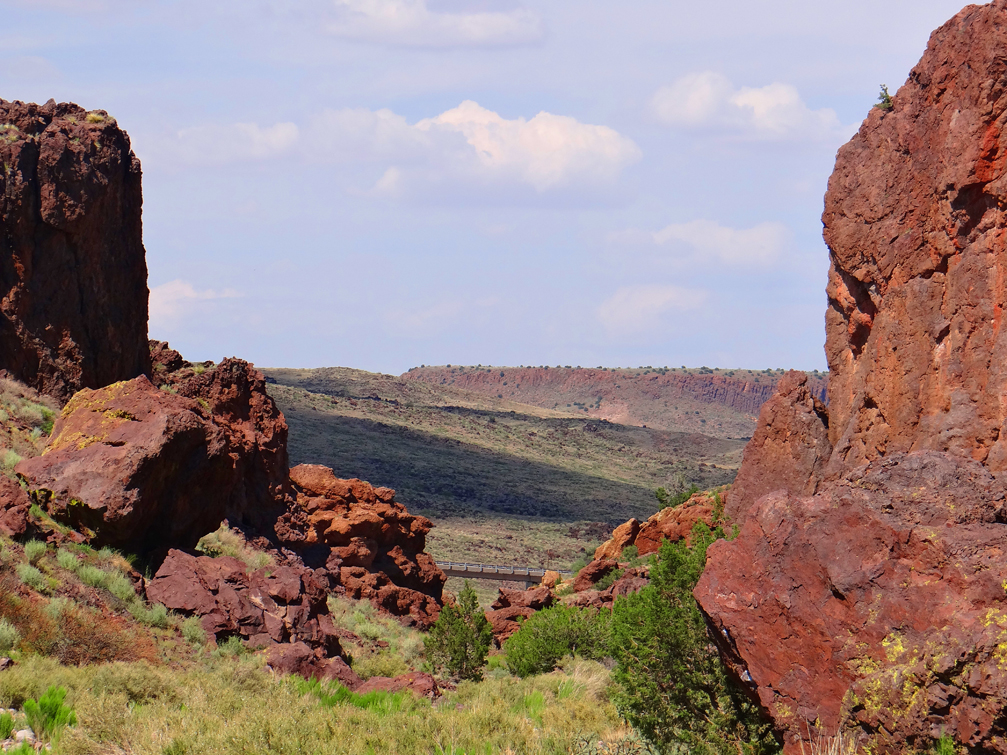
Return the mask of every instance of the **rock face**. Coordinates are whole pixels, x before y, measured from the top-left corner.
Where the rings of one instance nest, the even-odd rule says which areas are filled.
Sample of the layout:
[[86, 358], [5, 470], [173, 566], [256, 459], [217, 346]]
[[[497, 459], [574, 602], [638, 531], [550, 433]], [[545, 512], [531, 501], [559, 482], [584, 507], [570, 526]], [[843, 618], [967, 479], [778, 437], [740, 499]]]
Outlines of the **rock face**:
[[1007, 60], [1007, 0], [967, 8], [932, 35], [925, 55], [894, 98], [891, 111], [872, 110], [856, 136], [840, 150], [825, 202], [824, 225], [831, 256], [825, 348], [831, 371], [827, 413], [793, 376], [765, 408], [727, 508], [742, 530], [737, 540], [711, 545], [706, 570], [695, 591], [724, 655], [786, 736], [788, 752], [800, 752], [799, 740], [818, 719], [828, 734], [849, 726], [873, 752], [902, 752], [925, 747], [943, 732], [975, 752], [1007, 752], [1003, 649], [1007, 640], [1003, 472], [1007, 470], [1007, 377], [1001, 321], [1007, 273], [1003, 204], [1007, 194]]
[[278, 521], [275, 530], [281, 542], [301, 554], [306, 563], [324, 568], [337, 579], [341, 589], [348, 597], [367, 600], [416, 626], [429, 627], [439, 614], [445, 576], [425, 551], [425, 538], [432, 525], [426, 518], [410, 514], [394, 498], [395, 492], [387, 488], [375, 488], [362, 480], [339, 480], [329, 468], [317, 465], [300, 465], [289, 471], [297, 500]]
[[104, 111], [88, 112], [73, 104], [48, 103], [43, 106], [0, 101], [0, 220], [0, 367], [41, 392], [66, 401], [79, 388], [96, 388], [150, 371], [147, 343], [147, 273], [141, 223], [141, 170], [127, 136]]

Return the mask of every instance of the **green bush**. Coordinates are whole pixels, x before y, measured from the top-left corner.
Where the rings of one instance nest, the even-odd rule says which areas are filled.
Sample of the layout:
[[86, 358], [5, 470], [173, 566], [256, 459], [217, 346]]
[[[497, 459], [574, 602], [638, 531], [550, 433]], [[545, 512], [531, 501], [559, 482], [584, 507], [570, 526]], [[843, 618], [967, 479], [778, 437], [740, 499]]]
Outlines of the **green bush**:
[[42, 573], [35, 567], [26, 563], [17, 564], [16, 571], [18, 576], [25, 585], [35, 590], [40, 591], [44, 590], [47, 586], [47, 581]]
[[64, 704], [67, 692], [65, 687], [50, 686], [42, 696], [36, 700], [30, 699], [25, 701], [23, 707], [24, 713], [32, 730], [41, 741], [50, 741], [57, 738], [64, 727], [76, 725], [77, 721], [74, 711]]
[[708, 636], [706, 623], [691, 593], [705, 566], [707, 547], [724, 534], [699, 522], [693, 530], [691, 549], [684, 541], [663, 543], [650, 573], [651, 583], [636, 593], [618, 598], [613, 607], [610, 648], [617, 665], [612, 675], [617, 684], [613, 699], [625, 719], [661, 751], [683, 750], [700, 753], [774, 753], [780, 748], [756, 708], [730, 678]]
[[145, 606], [141, 600], [137, 599], [129, 605], [128, 609], [132, 616], [138, 621], [147, 625], [163, 629], [168, 627], [171, 623], [171, 619], [165, 606], [157, 603], [153, 604], [149, 607]]
[[115, 597], [124, 602], [129, 603], [137, 599], [135, 590], [131, 581], [121, 574], [108, 574], [105, 586], [108, 591]]
[[445, 604], [439, 616], [424, 641], [428, 660], [435, 669], [445, 669], [454, 676], [460, 679], [478, 680], [482, 678], [482, 670], [485, 665], [492, 637], [492, 628], [479, 605], [475, 591], [466, 579], [455, 605]]
[[29, 540], [24, 546], [25, 554], [30, 564], [35, 565], [46, 552], [47, 548], [45, 543], [37, 540]]
[[247, 653], [248, 651], [239, 636], [231, 636], [223, 642], [218, 644], [217, 648], [213, 652], [214, 657], [238, 657]]
[[207, 640], [207, 634], [203, 628], [199, 617], [194, 616], [186, 619], [181, 625], [181, 631], [184, 639], [191, 644], [197, 646], [204, 646]]
[[105, 587], [109, 576], [108, 573], [97, 567], [89, 564], [83, 564], [78, 568], [77, 573], [78, 577], [87, 585], [92, 587], [101, 588]]
[[538, 612], [521, 623], [521, 628], [503, 644], [509, 670], [522, 678], [553, 671], [561, 659], [567, 656], [578, 656], [592, 660], [600, 660], [608, 655], [608, 642], [611, 611], [575, 607], [560, 604]]
[[693, 484], [687, 488], [681, 490], [677, 493], [673, 493], [662, 487], [658, 488], [655, 492], [655, 495], [662, 508], [674, 507], [680, 505], [688, 500], [691, 496], [700, 491], [697, 485]]
[[[21, 639], [21, 635], [17, 629], [11, 622], [6, 619], [0, 619], [0, 654], [7, 655], [17, 646]], [[0, 737], [1, 740], [6, 737]]]
[[73, 553], [67, 550], [61, 548], [57, 552], [56, 556], [57, 564], [62, 568], [75, 573], [81, 564], [77, 556]]
[[14, 717], [10, 713], [5, 711], [0, 716], [0, 740], [5, 740], [11, 737], [14, 731], [15, 727]]

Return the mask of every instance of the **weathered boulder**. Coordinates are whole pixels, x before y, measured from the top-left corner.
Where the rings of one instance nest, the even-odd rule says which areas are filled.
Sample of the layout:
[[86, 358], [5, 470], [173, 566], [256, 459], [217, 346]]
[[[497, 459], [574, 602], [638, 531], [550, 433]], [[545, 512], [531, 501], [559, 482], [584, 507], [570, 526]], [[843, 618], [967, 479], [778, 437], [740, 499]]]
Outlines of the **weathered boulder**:
[[500, 587], [498, 597], [491, 606], [492, 609], [499, 609], [511, 607], [525, 607], [537, 610], [551, 606], [555, 601], [555, 596], [550, 588], [542, 586], [526, 590], [519, 590]]
[[580, 592], [590, 589], [599, 581], [618, 568], [618, 562], [614, 560], [594, 560], [582, 568], [575, 577], [573, 584], [573, 591]]
[[285, 420], [266, 393], [261, 375], [245, 362], [229, 359], [202, 374], [174, 375], [166, 390], [157, 388], [144, 376], [98, 389], [81, 391], [63, 408], [43, 456], [22, 461], [15, 470], [27, 483], [34, 497], [56, 520], [90, 533], [95, 543], [111, 545], [133, 553], [162, 555], [170, 547], [189, 548], [226, 518], [267, 530], [284, 509], [288, 491]]
[[674, 542], [684, 539], [689, 542], [694, 525], [701, 522], [712, 528], [721, 514], [723, 489], [713, 491], [697, 492], [686, 501], [678, 506], [664, 508], [642, 523], [633, 518], [613, 530], [612, 538], [597, 548], [594, 555], [595, 561], [606, 560], [618, 560], [626, 547], [635, 546], [640, 556], [657, 552], [665, 539]]
[[233, 636], [241, 637], [250, 647], [269, 648], [269, 660], [275, 669], [290, 673], [353, 681], [344, 663], [327, 662], [341, 656], [340, 642], [327, 607], [327, 587], [310, 569], [282, 566], [252, 571], [240, 560], [230, 557], [193, 556], [177, 550], [171, 550], [153, 578], [146, 585], [147, 598], [186, 616], [198, 616], [204, 629], [218, 641]]
[[193, 547], [200, 536], [215, 529], [225, 515], [235, 481], [227, 434], [210, 420], [209, 412], [196, 401], [154, 387], [145, 376], [103, 388], [77, 392], [57, 420], [45, 454], [21, 461], [16, 468], [41, 506], [54, 518], [92, 536], [96, 544], [106, 544], [137, 553], [147, 553], [163, 547]]
[[713, 621], [714, 635], [729, 662], [788, 736], [792, 747], [816, 720], [831, 734], [843, 723], [856, 724], [880, 752], [902, 751], [914, 746], [924, 749], [944, 731], [973, 751], [1003, 752], [1007, 725], [1007, 677], [1002, 673], [1007, 636], [1007, 525], [1006, 487], [978, 463], [937, 451], [892, 454], [825, 484], [814, 497], [778, 491], [759, 498], [734, 541], [718, 541], [708, 548], [708, 565], [694, 593]]
[[380, 691], [392, 693], [408, 691], [420, 697], [424, 697], [432, 700], [442, 695], [441, 690], [436, 681], [430, 674], [419, 672], [410, 672], [393, 678], [376, 676], [368, 679], [353, 690], [358, 694], [364, 694], [374, 691]]
[[947, 732], [973, 752], [1007, 752], [1003, 648], [1007, 646], [1007, 611], [1003, 474], [1007, 469], [1007, 341], [1000, 331], [1007, 269], [1003, 205], [1007, 197], [1007, 0], [967, 8], [938, 30], [888, 110], [872, 109], [857, 135], [840, 150], [825, 200], [824, 233], [831, 255], [825, 349], [830, 368], [827, 413], [792, 379], [765, 410], [727, 505], [742, 531], [737, 540], [711, 545], [706, 570], [695, 592], [726, 658], [786, 735], [788, 753], [800, 752], [799, 741], [819, 719], [828, 735], [841, 726], [853, 728], [872, 752], [908, 752]]
[[439, 614], [445, 576], [429, 555], [424, 552], [426, 535], [433, 524], [426, 518], [409, 514], [405, 507], [394, 500], [395, 492], [387, 488], [378, 488], [357, 479], [343, 480], [335, 477], [331, 469], [318, 465], [300, 465], [289, 471], [296, 498], [275, 524], [275, 532], [281, 543], [299, 553], [307, 564], [325, 568], [339, 583], [338, 589], [353, 599], [366, 599], [410, 624], [421, 627], [429, 627]]
[[96, 388], [150, 371], [147, 337], [148, 289], [141, 221], [142, 196], [140, 164], [130, 148], [129, 138], [103, 110], [89, 112], [73, 104], [49, 102], [42, 106], [0, 100], [0, 160], [6, 168], [0, 174], [0, 367], [41, 392], [66, 401], [80, 388]]
[[16, 482], [5, 476], [0, 475], [0, 535], [13, 538], [18, 538], [26, 534], [29, 527], [29, 512], [31, 505], [31, 500], [27, 494]]
[[489, 610], [484, 614], [490, 623], [494, 642], [497, 648], [502, 646], [504, 642], [520, 628], [519, 620], [526, 619], [534, 615], [537, 610], [526, 606], [515, 606]]

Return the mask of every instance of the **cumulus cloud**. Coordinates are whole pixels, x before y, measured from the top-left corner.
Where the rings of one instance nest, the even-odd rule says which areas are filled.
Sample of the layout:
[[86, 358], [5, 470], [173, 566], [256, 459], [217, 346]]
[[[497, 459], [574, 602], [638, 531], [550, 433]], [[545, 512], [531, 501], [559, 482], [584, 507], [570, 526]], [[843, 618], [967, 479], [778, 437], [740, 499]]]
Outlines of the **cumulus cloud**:
[[671, 224], [656, 232], [629, 230], [610, 235], [609, 241], [613, 243], [655, 245], [672, 249], [681, 256], [692, 256], [702, 260], [709, 260], [736, 265], [765, 265], [776, 261], [783, 253], [791, 237], [790, 231], [784, 224], [776, 222], [764, 222], [747, 229], [737, 229], [721, 225], [712, 221], [702, 219], [680, 224]]
[[337, 18], [329, 27], [330, 32], [340, 37], [383, 44], [422, 47], [465, 47], [525, 45], [540, 40], [543, 35], [541, 18], [536, 12], [522, 8], [505, 11], [434, 11], [428, 5], [427, 0], [335, 0]]
[[654, 114], [661, 123], [672, 127], [696, 130], [713, 130], [731, 133], [748, 138], [767, 140], [797, 139], [826, 140], [845, 139], [857, 129], [855, 125], [843, 126], [834, 110], [827, 108], [813, 110], [802, 100], [795, 86], [777, 82], [761, 87], [734, 87], [730, 80], [721, 74], [709, 71], [687, 75], [660, 89], [653, 96], [650, 104]]
[[291, 155], [310, 163], [368, 166], [373, 177], [359, 192], [382, 197], [430, 197], [447, 194], [484, 197], [495, 192], [521, 192], [535, 196], [566, 191], [573, 194], [603, 190], [613, 185], [624, 169], [642, 157], [637, 144], [609, 127], [583, 123], [572, 117], [541, 112], [531, 118], [508, 119], [470, 100], [455, 108], [413, 124], [391, 110], [347, 109], [322, 111], [302, 129], [292, 122], [265, 127], [250, 123], [195, 127], [178, 132], [156, 156], [163, 162], [203, 164], [259, 160]]
[[178, 131], [168, 150], [175, 159], [197, 164], [219, 164], [271, 158], [287, 153], [299, 142], [299, 128], [295, 123], [285, 122], [265, 127], [252, 123], [238, 123], [223, 125], [208, 125], [189, 128]]
[[151, 329], [169, 326], [190, 312], [194, 306], [201, 302], [222, 299], [240, 297], [239, 293], [231, 289], [226, 289], [219, 291], [209, 290], [198, 290], [189, 282], [178, 279], [150, 289], [149, 304], [149, 320]]
[[611, 297], [601, 304], [596, 313], [599, 321], [610, 334], [625, 335], [643, 333], [661, 325], [664, 317], [668, 312], [692, 310], [699, 307], [708, 299], [705, 291], [688, 289], [672, 285], [638, 285], [620, 287]]

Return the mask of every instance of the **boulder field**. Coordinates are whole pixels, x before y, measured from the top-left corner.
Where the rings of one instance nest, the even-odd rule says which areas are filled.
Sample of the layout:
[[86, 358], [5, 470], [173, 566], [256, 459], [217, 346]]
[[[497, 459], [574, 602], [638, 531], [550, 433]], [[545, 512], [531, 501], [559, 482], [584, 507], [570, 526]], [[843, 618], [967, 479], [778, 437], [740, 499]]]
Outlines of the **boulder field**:
[[824, 233], [830, 252], [825, 349], [830, 369], [827, 409], [797, 372], [788, 374], [762, 412], [725, 510], [741, 534], [709, 547], [707, 567], [694, 592], [725, 659], [784, 735], [788, 754], [801, 752], [801, 738], [843, 730], [873, 752], [924, 751], [941, 735], [949, 735], [971, 752], [1007, 752], [1007, 517], [1003, 476], [1007, 468], [1007, 341], [1001, 327], [1007, 269], [1005, 201], [1007, 197], [1007, 0], [968, 7], [933, 33], [923, 57], [888, 109], [873, 108], [852, 141], [840, 149], [825, 199]]

